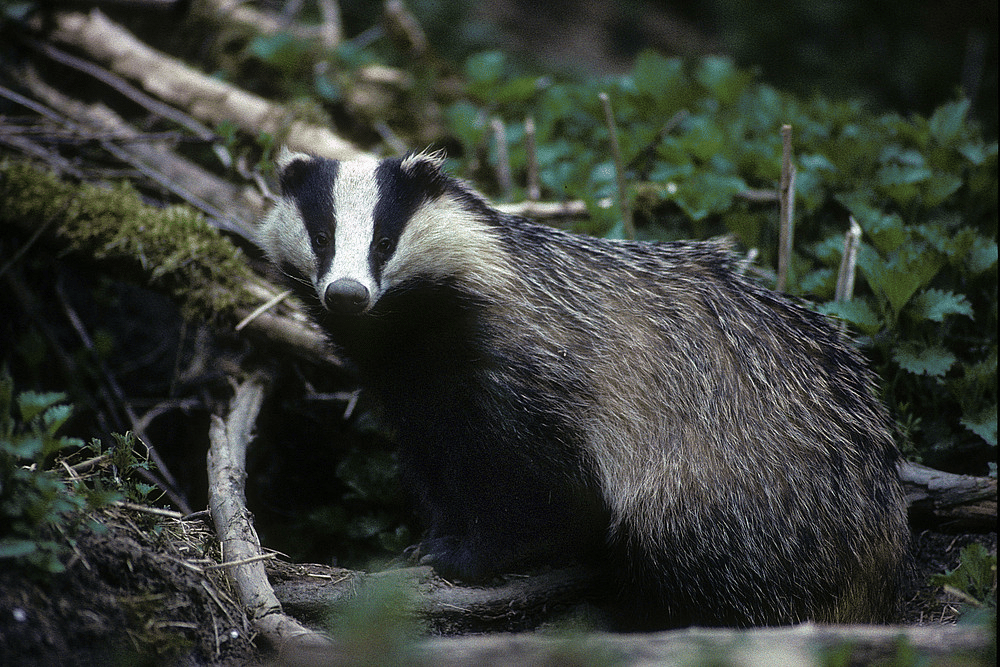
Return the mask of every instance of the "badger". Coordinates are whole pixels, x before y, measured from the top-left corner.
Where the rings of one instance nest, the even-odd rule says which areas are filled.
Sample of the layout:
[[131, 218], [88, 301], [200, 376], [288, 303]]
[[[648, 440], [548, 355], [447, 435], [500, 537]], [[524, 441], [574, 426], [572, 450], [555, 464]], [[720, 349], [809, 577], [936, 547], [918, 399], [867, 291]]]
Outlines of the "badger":
[[441, 154], [413, 153], [397, 159], [337, 161], [283, 149], [277, 161], [281, 195], [259, 224], [259, 245], [309, 307], [337, 350], [353, 365], [363, 390], [379, 405], [397, 446], [403, 482], [413, 493], [428, 529], [417, 552], [443, 576], [474, 583], [522, 569], [576, 562], [599, 564], [613, 574], [614, 588], [656, 625], [769, 625], [802, 622], [880, 622], [892, 618], [902, 582], [908, 535], [891, 424], [862, 355], [823, 316], [734, 272], [733, 256], [717, 242], [622, 242], [576, 235], [500, 212], [467, 184], [446, 174]]

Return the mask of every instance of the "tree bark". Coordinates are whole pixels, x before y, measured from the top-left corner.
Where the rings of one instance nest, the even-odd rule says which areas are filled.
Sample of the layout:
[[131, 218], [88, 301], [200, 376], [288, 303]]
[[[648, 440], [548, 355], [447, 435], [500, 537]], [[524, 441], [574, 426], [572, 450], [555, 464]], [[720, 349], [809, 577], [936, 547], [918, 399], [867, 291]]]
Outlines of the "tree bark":
[[257, 629], [270, 643], [281, 651], [289, 650], [293, 646], [302, 650], [325, 646], [329, 643], [324, 636], [306, 628], [293, 618], [285, 614], [268, 581], [263, 562], [260, 543], [245, 503], [245, 469], [246, 451], [266, 389], [266, 377], [258, 371], [235, 387], [235, 393], [225, 419], [213, 415], [210, 431], [210, 449], [208, 454], [209, 500], [210, 511], [222, 549], [224, 564], [229, 563], [228, 573], [234, 584], [241, 602]]
[[291, 110], [229, 84], [210, 77], [189, 67], [180, 61], [147, 46], [123, 27], [113, 22], [97, 9], [87, 14], [72, 12], [55, 14], [56, 28], [51, 37], [63, 44], [79, 49], [117, 74], [140, 84], [147, 93], [186, 110], [194, 117], [211, 124], [228, 121], [253, 134], [265, 132], [283, 141], [292, 149], [311, 153], [334, 159], [351, 159], [368, 155], [328, 129], [297, 120]]
[[960, 531], [980, 532], [997, 529], [997, 479], [954, 474], [937, 470], [907, 461], [899, 467], [899, 472], [906, 494], [911, 523], [934, 527], [941, 532]]

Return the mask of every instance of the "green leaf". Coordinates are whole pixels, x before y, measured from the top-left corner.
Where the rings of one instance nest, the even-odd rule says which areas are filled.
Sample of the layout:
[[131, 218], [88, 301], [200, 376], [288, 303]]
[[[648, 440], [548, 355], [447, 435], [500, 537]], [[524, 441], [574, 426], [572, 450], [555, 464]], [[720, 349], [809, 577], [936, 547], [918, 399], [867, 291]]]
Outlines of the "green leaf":
[[734, 176], [723, 176], [702, 171], [695, 174], [678, 184], [677, 191], [668, 197], [674, 200], [691, 219], [696, 221], [701, 220], [714, 213], [720, 213], [729, 208], [733, 197], [737, 192], [746, 189], [746, 185], [742, 178]]
[[483, 115], [478, 107], [463, 99], [448, 107], [445, 113], [445, 117], [450, 131], [460, 139], [465, 146], [472, 147], [478, 147], [484, 139], [487, 130]]
[[908, 185], [922, 182], [928, 179], [933, 175], [933, 171], [928, 167], [921, 164], [916, 165], [910, 164], [887, 164], [879, 170], [878, 177], [879, 183], [884, 186]]
[[646, 50], [637, 57], [632, 70], [632, 78], [637, 91], [641, 94], [647, 95], [659, 100], [676, 96], [678, 90], [686, 84], [683, 69], [683, 61], [678, 58], [666, 58], [654, 51]]
[[924, 205], [928, 207], [933, 207], [939, 205], [960, 189], [964, 181], [958, 175], [943, 173], [937, 173], [927, 182], [923, 193]]
[[527, 76], [513, 79], [502, 86], [496, 91], [493, 97], [493, 101], [500, 104], [508, 104], [528, 101], [540, 88], [539, 77]]
[[893, 359], [900, 367], [909, 372], [918, 375], [925, 375], [933, 377], [943, 377], [957, 360], [954, 354], [940, 346], [934, 346], [922, 348], [913, 343], [904, 343], [892, 352]]
[[45, 430], [50, 436], [54, 436], [58, 430], [72, 414], [73, 410], [72, 405], [64, 404], [60, 405], [55, 405], [47, 409], [42, 416], [42, 423]]
[[973, 308], [965, 296], [948, 291], [931, 288], [926, 290], [911, 301], [909, 305], [912, 315], [919, 319], [925, 319], [941, 323], [948, 314], [960, 314], [973, 318]]
[[725, 57], [713, 56], [704, 57], [695, 73], [695, 79], [714, 97], [724, 104], [733, 104], [743, 91], [743, 78], [731, 60]]
[[4, 447], [15, 456], [29, 460], [34, 460], [43, 452], [44, 444], [42, 437], [35, 435], [25, 435], [15, 438], [8, 444]]
[[317, 95], [324, 100], [331, 102], [341, 102], [344, 97], [342, 88], [333, 78], [323, 74], [317, 73], [314, 79], [314, 89]]
[[46, 392], [42, 393], [31, 391], [26, 391], [19, 393], [17, 399], [19, 406], [22, 420], [27, 423], [50, 407], [66, 399], [66, 394], [59, 392]]
[[893, 313], [898, 314], [905, 304], [922, 285], [919, 277], [910, 272], [892, 268], [873, 252], [865, 252], [866, 246], [862, 245], [858, 255], [858, 267], [870, 287], [887, 301]]
[[891, 258], [886, 260], [879, 256], [871, 246], [862, 243], [858, 253], [858, 266], [872, 290], [887, 301], [893, 313], [897, 316], [918, 290], [931, 282], [944, 265], [943, 256], [929, 248], [913, 244], [901, 246]]
[[11, 558], [21, 558], [37, 551], [38, 547], [37, 543], [31, 540], [9, 537], [0, 539], [0, 559]]
[[943, 574], [933, 575], [930, 579], [932, 584], [940, 586], [951, 586], [967, 594], [981, 602], [988, 603], [990, 596], [995, 607], [995, 587], [997, 562], [996, 555], [989, 552], [986, 547], [978, 543], [973, 543], [961, 549], [959, 567]]
[[974, 240], [967, 256], [966, 264], [969, 269], [974, 275], [985, 272], [996, 266], [998, 258], [998, 251], [997, 242], [987, 238], [977, 235]]
[[960, 421], [963, 426], [977, 435], [989, 444], [993, 446], [997, 446], [997, 406], [994, 405], [977, 415], [963, 417]]
[[961, 155], [974, 165], [979, 166], [987, 159], [988, 155], [987, 147], [980, 143], [969, 143], [961, 146], [958, 150]]
[[722, 130], [713, 119], [701, 116], [688, 119], [684, 124], [685, 131], [680, 140], [683, 150], [696, 159], [707, 162], [724, 151], [726, 147], [727, 140]]
[[936, 110], [929, 120], [928, 125], [931, 136], [939, 143], [943, 145], [950, 145], [958, 139], [963, 131], [966, 123], [966, 115], [970, 106], [969, 100], [965, 99], [943, 105]]
[[847, 194], [836, 198], [849, 209], [858, 222], [862, 229], [868, 236], [879, 251], [885, 253], [894, 251], [908, 239], [903, 219], [896, 213], [887, 214], [869, 205], [866, 201], [867, 197], [861, 193]]
[[506, 55], [500, 51], [487, 51], [470, 56], [465, 63], [465, 74], [470, 83], [480, 86], [487, 86], [499, 82], [506, 66]]
[[865, 300], [856, 298], [849, 301], [834, 301], [818, 305], [817, 310], [825, 315], [839, 318], [849, 323], [867, 335], [874, 335], [882, 328], [883, 322]]

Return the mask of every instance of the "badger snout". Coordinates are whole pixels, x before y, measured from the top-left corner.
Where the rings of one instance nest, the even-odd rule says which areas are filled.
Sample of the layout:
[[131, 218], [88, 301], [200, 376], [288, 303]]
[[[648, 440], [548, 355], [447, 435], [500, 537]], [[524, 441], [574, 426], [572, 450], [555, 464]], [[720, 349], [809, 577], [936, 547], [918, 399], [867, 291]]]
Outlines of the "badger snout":
[[341, 278], [330, 284], [324, 293], [323, 300], [325, 307], [332, 312], [344, 314], [357, 314], [362, 312], [368, 307], [370, 298], [369, 290], [358, 281], [347, 278]]

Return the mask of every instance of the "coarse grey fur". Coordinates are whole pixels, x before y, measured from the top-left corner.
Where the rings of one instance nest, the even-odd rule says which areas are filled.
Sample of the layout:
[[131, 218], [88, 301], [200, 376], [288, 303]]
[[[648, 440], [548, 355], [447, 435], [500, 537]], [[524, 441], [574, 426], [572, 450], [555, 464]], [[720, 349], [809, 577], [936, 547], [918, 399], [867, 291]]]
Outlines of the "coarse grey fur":
[[473, 581], [532, 565], [587, 559], [608, 568], [623, 599], [634, 602], [648, 625], [778, 624], [802, 621], [872, 622], [888, 620], [896, 609], [908, 537], [905, 506], [896, 471], [898, 453], [871, 374], [859, 352], [823, 317], [733, 272], [728, 252], [714, 244], [611, 241], [570, 234], [500, 213], [466, 185], [442, 173], [439, 155], [415, 154], [399, 160], [335, 162], [285, 150], [279, 160], [284, 195], [260, 225], [260, 246], [291, 278], [334, 343], [356, 367], [363, 387], [383, 405], [398, 442], [405, 480], [420, 502], [429, 530], [419, 549], [443, 574]]

